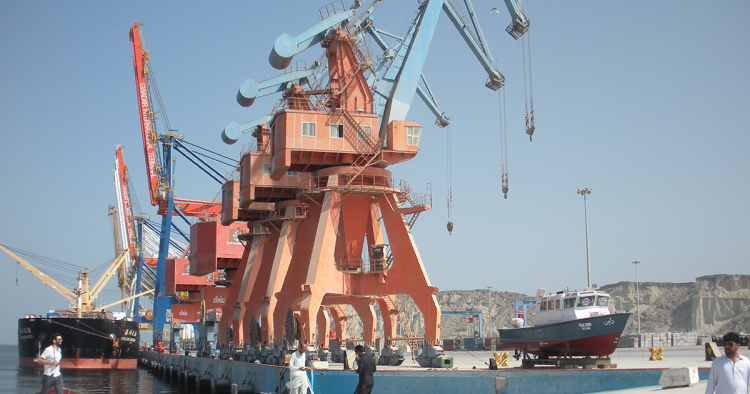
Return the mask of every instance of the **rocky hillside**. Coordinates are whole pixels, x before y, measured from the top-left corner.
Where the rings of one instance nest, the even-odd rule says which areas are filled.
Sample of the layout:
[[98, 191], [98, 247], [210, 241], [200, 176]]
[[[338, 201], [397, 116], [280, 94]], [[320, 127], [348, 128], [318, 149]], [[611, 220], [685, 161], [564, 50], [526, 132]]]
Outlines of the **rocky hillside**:
[[[655, 283], [647, 282], [639, 284], [641, 299], [641, 332], [680, 331], [691, 331], [703, 334], [716, 334], [731, 331], [750, 331], [750, 279], [750, 275], [711, 275], [697, 278], [694, 283]], [[620, 282], [616, 284], [603, 286], [602, 290], [608, 292], [612, 297], [611, 310], [636, 313], [636, 293], [635, 284], [631, 282]], [[637, 320], [634, 315], [626, 328], [626, 332], [637, 331]]]
[[[642, 332], [689, 331], [705, 334], [722, 334], [728, 331], [750, 332], [750, 275], [711, 275], [697, 278], [694, 283], [665, 283], [645, 282], [639, 283]], [[482, 310], [483, 324], [482, 336], [497, 336], [497, 329], [508, 326], [512, 317], [515, 302], [531, 298], [525, 294], [484, 290], [441, 291], [436, 295], [442, 311], [461, 311], [471, 307]], [[610, 307], [613, 312], [636, 312], [636, 290], [634, 282], [620, 282], [600, 287], [612, 296]], [[397, 304], [402, 311], [399, 315], [399, 335], [421, 336], [424, 331], [424, 323], [421, 315], [409, 297], [398, 297]], [[468, 321], [469, 316], [443, 316], [441, 326], [443, 338], [461, 338], [471, 336], [472, 328]], [[348, 332], [349, 337], [361, 337], [361, 323], [355, 313], [348, 308], [349, 317]], [[637, 332], [637, 319], [633, 315], [624, 332]], [[378, 322], [378, 333], [382, 336], [382, 322]], [[531, 306], [529, 313], [532, 323], [534, 310]]]

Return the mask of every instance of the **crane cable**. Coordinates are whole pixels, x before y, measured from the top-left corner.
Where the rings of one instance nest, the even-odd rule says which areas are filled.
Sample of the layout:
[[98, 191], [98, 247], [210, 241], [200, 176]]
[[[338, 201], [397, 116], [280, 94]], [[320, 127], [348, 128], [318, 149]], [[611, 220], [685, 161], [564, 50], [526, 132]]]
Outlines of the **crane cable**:
[[451, 127], [449, 124], [447, 134], [447, 197], [447, 207], [448, 219], [447, 228], [449, 232], [449, 236], [452, 232], [453, 227], [452, 216], [452, 166], [451, 143]]
[[[526, 134], [528, 134], [531, 142], [535, 128], [533, 102], [532, 71], [531, 62], [531, 55], [530, 32], [522, 37], [522, 42], [521, 42], [523, 58], [524, 86], [524, 90], [525, 108], [526, 112], [525, 116], [526, 128]], [[526, 51], [526, 47], [528, 47], [528, 83], [527, 85], [526, 68], [527, 58]]]
[[509, 190], [508, 177], [508, 168], [507, 145], [507, 139], [506, 110], [505, 105], [506, 101], [505, 96], [505, 89], [501, 88], [498, 92], [499, 101], [500, 131], [500, 150], [501, 172], [502, 191], [503, 193], [504, 199], [507, 199], [507, 194]]

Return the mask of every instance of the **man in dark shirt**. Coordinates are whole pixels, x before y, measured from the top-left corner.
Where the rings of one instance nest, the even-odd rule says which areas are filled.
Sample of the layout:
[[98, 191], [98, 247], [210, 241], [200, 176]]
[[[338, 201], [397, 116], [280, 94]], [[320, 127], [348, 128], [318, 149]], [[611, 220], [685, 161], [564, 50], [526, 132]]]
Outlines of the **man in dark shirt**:
[[357, 372], [359, 376], [359, 381], [354, 394], [370, 394], [374, 385], [374, 379], [373, 375], [376, 370], [375, 359], [371, 356], [366, 354], [364, 346], [360, 345], [356, 345], [355, 350], [358, 356], [358, 367]]

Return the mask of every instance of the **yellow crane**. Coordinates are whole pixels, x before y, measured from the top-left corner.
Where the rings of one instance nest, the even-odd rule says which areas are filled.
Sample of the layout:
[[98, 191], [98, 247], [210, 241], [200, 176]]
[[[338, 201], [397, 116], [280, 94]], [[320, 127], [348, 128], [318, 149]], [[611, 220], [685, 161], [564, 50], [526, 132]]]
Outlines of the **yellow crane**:
[[46, 285], [51, 287], [68, 300], [79, 318], [84, 313], [97, 312], [101, 312], [108, 308], [128, 301], [132, 299], [146, 294], [153, 293], [153, 289], [143, 292], [104, 306], [96, 307], [94, 302], [110, 278], [114, 275], [125, 260], [130, 249], [126, 249], [121, 252], [93, 287], [89, 286], [88, 268], [78, 274], [77, 278], [79, 286], [71, 291], [63, 286], [40, 270], [24, 260], [1, 245], [0, 249], [9, 255], [30, 272], [37, 277]]

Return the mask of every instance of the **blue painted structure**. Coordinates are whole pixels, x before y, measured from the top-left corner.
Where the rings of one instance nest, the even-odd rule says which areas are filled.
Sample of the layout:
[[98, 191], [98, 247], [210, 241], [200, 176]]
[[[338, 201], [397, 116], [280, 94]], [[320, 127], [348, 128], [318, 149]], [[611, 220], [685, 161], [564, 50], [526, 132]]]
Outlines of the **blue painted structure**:
[[[664, 369], [636, 369], [568, 370], [539, 368], [530, 370], [509, 369], [493, 371], [485, 370], [436, 370], [422, 371], [394, 370], [376, 372], [374, 393], [406, 392], [416, 394], [494, 393], [498, 394], [541, 393], [578, 394], [657, 386]], [[238, 384], [239, 388], [251, 387], [257, 392], [276, 392], [280, 385], [288, 381], [288, 369], [284, 367], [202, 358], [146, 352], [142, 352], [140, 365], [157, 370], [164, 367], [221, 380], [225, 383]], [[314, 392], [330, 394], [350, 394], [356, 386], [358, 378], [352, 371], [334, 370], [314, 370], [308, 373]], [[698, 375], [702, 381], [708, 378], [709, 368], [701, 368]]]
[[482, 335], [482, 313], [480, 310], [472, 308], [468, 308], [464, 311], [441, 311], [441, 315], [461, 315], [476, 316], [478, 320], [473, 323], [473, 338], [480, 338]]

